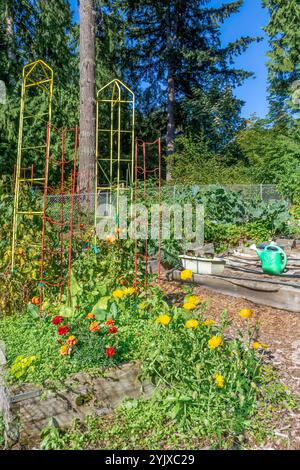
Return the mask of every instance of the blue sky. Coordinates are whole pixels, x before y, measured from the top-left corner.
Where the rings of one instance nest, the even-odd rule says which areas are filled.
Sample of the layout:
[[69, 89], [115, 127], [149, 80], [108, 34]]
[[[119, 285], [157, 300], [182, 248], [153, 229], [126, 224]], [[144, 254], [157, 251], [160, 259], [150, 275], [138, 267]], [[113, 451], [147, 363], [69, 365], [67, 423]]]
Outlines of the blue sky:
[[[244, 0], [244, 4], [241, 8], [239, 13], [231, 16], [221, 27], [222, 35], [222, 40], [224, 44], [234, 40], [241, 36], [263, 36], [264, 40], [259, 43], [254, 43], [250, 45], [247, 51], [236, 59], [235, 63], [236, 67], [254, 72], [256, 76], [245, 81], [243, 85], [235, 90], [236, 96], [245, 102], [242, 112], [243, 117], [250, 117], [251, 114], [256, 113], [259, 117], [263, 117], [268, 113], [267, 92], [267, 82], [266, 53], [268, 49], [267, 37], [262, 29], [268, 22], [268, 12], [261, 7], [262, 0]], [[78, 12], [77, 0], [71, 0], [75, 20], [79, 21]], [[211, 6], [219, 6], [225, 3], [230, 3], [231, 0], [211, 0]]]

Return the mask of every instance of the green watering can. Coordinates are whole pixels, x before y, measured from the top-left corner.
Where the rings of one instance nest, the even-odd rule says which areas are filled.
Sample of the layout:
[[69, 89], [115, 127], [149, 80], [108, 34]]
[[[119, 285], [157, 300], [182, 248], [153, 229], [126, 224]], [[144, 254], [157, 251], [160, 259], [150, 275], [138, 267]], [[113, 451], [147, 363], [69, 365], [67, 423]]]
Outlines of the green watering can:
[[251, 248], [255, 249], [262, 263], [262, 268], [264, 273], [274, 275], [279, 275], [283, 273], [286, 267], [288, 259], [286, 253], [280, 247], [275, 244], [265, 246], [264, 250], [258, 250], [254, 244]]

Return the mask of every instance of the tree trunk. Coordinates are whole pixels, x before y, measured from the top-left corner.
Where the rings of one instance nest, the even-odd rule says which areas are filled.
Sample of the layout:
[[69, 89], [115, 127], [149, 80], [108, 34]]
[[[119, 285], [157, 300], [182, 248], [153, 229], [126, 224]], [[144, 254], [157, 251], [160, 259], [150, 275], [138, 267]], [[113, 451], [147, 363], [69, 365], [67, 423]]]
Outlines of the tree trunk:
[[168, 92], [167, 115], [168, 113], [167, 120], [168, 118], [167, 131], [166, 141], [167, 149], [167, 155], [168, 159], [167, 164], [167, 172], [166, 177], [167, 181], [171, 181], [172, 178], [171, 171], [173, 165], [173, 161], [172, 156], [174, 152], [175, 128], [174, 103], [175, 87], [172, 67], [169, 67], [168, 78]]
[[94, 0], [80, 0], [80, 143], [79, 148], [80, 152], [79, 173], [79, 192], [93, 193], [95, 189], [95, 164], [96, 142], [96, 90], [95, 71], [96, 67], [95, 63], [96, 59], [95, 34], [95, 19]]
[[7, 42], [8, 46], [7, 53], [9, 61], [11, 62], [15, 61], [15, 56], [13, 46], [14, 35], [13, 28], [13, 19], [10, 12], [8, 3], [7, 1], [5, 14], [6, 16], [6, 26]]
[[167, 133], [166, 137], [167, 155], [167, 166], [166, 181], [172, 181], [172, 176], [171, 172], [174, 161], [172, 156], [174, 152], [175, 128], [175, 114], [174, 110], [175, 100], [175, 87], [174, 76], [173, 55], [174, 41], [176, 40], [177, 26], [177, 10], [173, 11], [170, 2], [169, 5], [166, 19], [168, 34], [167, 46], [168, 50], [168, 73], [167, 96]]

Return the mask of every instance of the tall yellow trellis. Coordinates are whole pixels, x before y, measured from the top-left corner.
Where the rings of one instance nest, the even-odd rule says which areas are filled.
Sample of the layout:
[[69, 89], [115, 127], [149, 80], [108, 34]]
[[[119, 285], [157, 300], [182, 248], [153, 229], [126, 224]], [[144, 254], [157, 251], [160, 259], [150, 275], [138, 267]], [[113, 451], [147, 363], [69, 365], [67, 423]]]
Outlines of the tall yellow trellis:
[[[18, 243], [18, 231], [20, 216], [38, 216], [43, 217], [45, 200], [44, 200], [42, 210], [20, 210], [20, 192], [23, 186], [30, 184], [46, 186], [48, 178], [48, 167], [42, 166], [44, 175], [36, 178], [33, 174], [28, 178], [25, 173], [22, 178], [22, 166], [24, 162], [24, 158], [28, 160], [33, 154], [40, 155], [43, 162], [48, 161], [49, 157], [52, 109], [53, 89], [53, 69], [42, 60], [38, 60], [23, 67], [21, 102], [19, 128], [18, 145], [17, 162], [15, 176], [14, 210], [13, 215], [13, 223], [11, 264], [13, 272], [15, 265], [15, 260]], [[42, 140], [44, 141], [31, 143], [26, 126], [30, 126], [33, 122], [41, 128], [44, 126], [46, 138]], [[30, 108], [31, 99], [34, 95], [34, 91], [42, 92], [36, 103], [35, 110]], [[29, 113], [24, 111], [28, 108], [30, 109]], [[23, 144], [25, 139], [26, 145]]]
[[[125, 191], [129, 191], [132, 199], [132, 187], [134, 179], [134, 173], [135, 107], [135, 95], [126, 85], [116, 78], [99, 90], [97, 94], [97, 107], [96, 124], [97, 128], [96, 139], [96, 167], [95, 190], [95, 231], [96, 229], [98, 220], [104, 217], [112, 218], [112, 210], [116, 215], [116, 224], [118, 227], [118, 222], [120, 206], [120, 194]], [[98, 209], [99, 203], [104, 203], [100, 196], [104, 196], [105, 200], [104, 206], [107, 206], [108, 212], [102, 213]]]

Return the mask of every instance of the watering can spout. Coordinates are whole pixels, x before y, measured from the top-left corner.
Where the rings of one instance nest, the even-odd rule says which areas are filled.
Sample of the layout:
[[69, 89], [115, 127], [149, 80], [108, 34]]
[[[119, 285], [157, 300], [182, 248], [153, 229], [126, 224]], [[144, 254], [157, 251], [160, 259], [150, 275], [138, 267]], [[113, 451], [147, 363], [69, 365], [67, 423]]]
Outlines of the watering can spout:
[[257, 248], [256, 244], [252, 244], [249, 248], [252, 250], [256, 251], [257, 254], [260, 258], [261, 260], [261, 251], [257, 249]]

